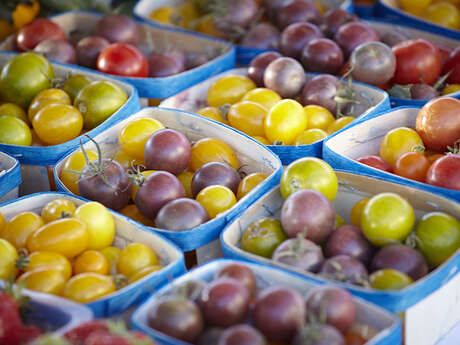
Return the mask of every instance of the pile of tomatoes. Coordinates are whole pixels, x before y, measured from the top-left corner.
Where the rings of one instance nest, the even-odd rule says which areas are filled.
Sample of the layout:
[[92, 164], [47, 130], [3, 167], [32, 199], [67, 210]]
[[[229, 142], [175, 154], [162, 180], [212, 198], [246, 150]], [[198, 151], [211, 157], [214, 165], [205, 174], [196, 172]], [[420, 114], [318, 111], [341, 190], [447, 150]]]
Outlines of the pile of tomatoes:
[[76, 75], [70, 76], [63, 80], [61, 88], [55, 88], [56, 79], [53, 68], [47, 59], [37, 53], [22, 53], [9, 60], [3, 67], [0, 73], [0, 100], [5, 103], [0, 105], [0, 143], [12, 145], [35, 146], [44, 146], [61, 144], [77, 137], [87, 130], [91, 130], [103, 122], [124, 105], [128, 98], [126, 92], [118, 85], [109, 81], [103, 80], [94, 81], [83, 75]]
[[460, 30], [460, 1], [456, 0], [399, 0], [398, 3], [401, 9], [411, 14], [422, 18], [433, 23], [453, 29]]
[[338, 189], [337, 176], [328, 164], [318, 158], [302, 158], [290, 164], [285, 170], [281, 178], [280, 191], [284, 199], [279, 219], [272, 217], [263, 217], [255, 220], [244, 230], [241, 240], [241, 248], [246, 251], [295, 268], [300, 271], [316, 273], [325, 278], [356, 285], [378, 289], [402, 289], [428, 274], [429, 270], [438, 267], [460, 248], [460, 222], [452, 215], [441, 212], [432, 212], [424, 214], [420, 219], [416, 220], [414, 210], [407, 200], [395, 193], [381, 193], [358, 201], [351, 210], [350, 215], [351, 224], [344, 224], [343, 218], [336, 213], [332, 204]]
[[14, 278], [17, 284], [23, 284], [27, 289], [58, 295], [82, 303], [88, 303], [114, 292], [119, 288], [136, 281], [151, 273], [163, 269], [157, 256], [146, 244], [132, 243], [121, 249], [113, 245], [116, 234], [116, 227], [112, 214], [102, 204], [95, 202], [87, 202], [77, 207], [67, 198], [58, 198], [47, 203], [41, 210], [40, 214], [30, 211], [19, 213], [7, 221], [0, 214], [0, 279], [9, 280]]
[[446, 96], [433, 99], [420, 110], [417, 116], [414, 129], [406, 127], [400, 127], [392, 129], [385, 135], [380, 146], [380, 151], [378, 155], [370, 155], [359, 157], [357, 161], [375, 168], [417, 181], [449, 189], [460, 190], [460, 156], [459, 152], [460, 138], [460, 120], [458, 115], [460, 110], [460, 100]]
[[89, 150], [72, 154], [65, 163], [60, 178], [69, 190], [91, 200], [95, 200], [132, 218], [146, 225], [174, 231], [193, 229], [233, 207], [236, 203], [266, 178], [266, 174], [257, 172], [242, 176], [241, 166], [236, 153], [231, 146], [217, 138], [205, 137], [192, 144], [185, 135], [176, 130], [167, 128], [159, 121], [153, 118], [144, 117], [134, 120], [125, 125], [118, 136], [118, 143], [121, 150], [113, 159], [102, 158], [99, 153]]
[[[236, 344], [266, 345], [270, 343], [299, 345], [303, 344], [318, 345], [325, 344], [330, 345], [363, 344], [372, 337], [360, 335], [357, 317], [358, 312], [356, 304], [349, 292], [339, 287], [323, 286], [312, 289], [304, 296], [294, 288], [277, 283], [266, 286], [267, 277], [257, 277], [249, 267], [241, 263], [232, 263], [224, 266], [217, 271], [211, 281], [188, 280], [176, 289], [154, 301], [148, 311], [147, 322], [149, 327], [164, 334], [188, 343], [229, 345]], [[375, 330], [370, 328], [370, 335]]]

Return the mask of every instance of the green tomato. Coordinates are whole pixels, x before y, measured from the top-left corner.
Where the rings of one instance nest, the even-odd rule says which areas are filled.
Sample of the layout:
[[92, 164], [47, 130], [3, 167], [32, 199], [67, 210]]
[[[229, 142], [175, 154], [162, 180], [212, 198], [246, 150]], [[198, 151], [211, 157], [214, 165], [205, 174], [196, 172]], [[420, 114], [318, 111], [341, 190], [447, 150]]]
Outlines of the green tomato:
[[411, 232], [415, 222], [415, 215], [412, 206], [403, 198], [397, 194], [393, 193], [380, 193], [371, 198], [365, 206], [361, 215], [361, 227], [366, 238], [373, 244], [377, 246], [383, 246], [387, 244], [404, 241]]
[[280, 184], [281, 194], [285, 200], [290, 194], [303, 189], [311, 189], [322, 193], [325, 197], [331, 201], [333, 201], [338, 191], [338, 182], [337, 177], [330, 165], [320, 159], [312, 157], [305, 157], [297, 160], [288, 165], [284, 171], [281, 178]]
[[47, 59], [41, 55], [34, 53], [22, 53], [9, 60], [3, 67], [0, 74], [0, 93], [2, 100], [16, 104], [26, 109], [35, 95], [41, 91], [52, 87], [52, 81], [55, 77], [52, 66]]
[[81, 89], [74, 101], [74, 105], [82, 114], [84, 118], [84, 129], [93, 129], [103, 122], [115, 112], [127, 101], [128, 97], [125, 91], [120, 87], [114, 83], [109, 81], [94, 81]]
[[245, 230], [242, 236], [241, 247], [243, 250], [263, 257], [270, 258], [273, 252], [287, 237], [282, 228], [281, 223], [278, 219], [263, 217], [251, 223]]
[[440, 265], [450, 257], [455, 252], [460, 248], [460, 222], [453, 217], [443, 212], [432, 212], [424, 215], [420, 220], [415, 230], [417, 247], [423, 254], [430, 267], [434, 268]]
[[32, 137], [30, 129], [26, 123], [18, 118], [11, 116], [3, 115], [5, 116], [0, 116], [0, 143], [5, 144], [11, 145], [30, 146], [32, 142]]
[[62, 88], [70, 97], [73, 103], [76, 97], [80, 91], [84, 87], [92, 82], [91, 81], [88, 77], [87, 77], [83, 75], [76, 75], [69, 77], [65, 82]]
[[372, 288], [380, 290], [400, 290], [408, 286], [413, 283], [413, 279], [404, 273], [394, 269], [383, 269], [375, 272], [370, 275], [369, 280]]

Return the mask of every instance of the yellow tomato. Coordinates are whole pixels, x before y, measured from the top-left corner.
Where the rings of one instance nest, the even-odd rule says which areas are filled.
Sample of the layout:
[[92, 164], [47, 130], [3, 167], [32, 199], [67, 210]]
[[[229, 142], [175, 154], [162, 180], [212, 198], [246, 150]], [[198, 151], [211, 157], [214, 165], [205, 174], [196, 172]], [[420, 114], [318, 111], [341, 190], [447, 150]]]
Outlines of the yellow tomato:
[[250, 101], [241, 101], [232, 105], [229, 110], [228, 115], [228, 119], [232, 127], [233, 127], [249, 135], [260, 136], [264, 136], [264, 120], [267, 114], [267, 109], [261, 105], [257, 103]]
[[2, 41], [8, 37], [10, 35], [14, 33], [14, 27], [7, 21], [3, 19], [0, 19], [0, 41]]
[[294, 100], [289, 99], [285, 99], [273, 106], [265, 118], [264, 126], [265, 136], [270, 142], [285, 145], [291, 145], [295, 140], [297, 136], [307, 128], [308, 124], [308, 119], [305, 111], [301, 104]]
[[139, 270], [148, 266], [158, 265], [158, 259], [156, 255], [150, 248], [143, 244], [139, 243], [131, 243], [122, 249], [117, 266], [118, 272], [124, 275], [129, 278]]
[[412, 14], [418, 15], [421, 13], [431, 4], [432, 0], [399, 0], [399, 3], [402, 9]]
[[207, 95], [207, 101], [209, 106], [218, 107], [225, 104], [233, 104], [241, 100], [244, 95], [249, 91], [257, 87], [252, 80], [245, 76], [239, 75], [229, 75], [220, 78], [213, 83], [208, 90]]
[[211, 16], [207, 15], [200, 18], [197, 23], [196, 27], [196, 31], [197, 31], [204, 34], [216, 37], [223, 38], [223, 36], [216, 28], [214, 24], [214, 20], [213, 16]]
[[53, 251], [61, 254], [68, 258], [73, 258], [88, 248], [89, 238], [89, 234], [85, 223], [75, 218], [64, 218], [49, 223], [45, 225], [28, 237], [27, 242], [27, 248], [30, 252], [41, 251]]
[[15, 9], [12, 13], [12, 17], [15, 29], [17, 30], [29, 23], [37, 16], [40, 10], [40, 6], [38, 0], [32, 0], [25, 3], [19, 3]]
[[200, 15], [195, 5], [192, 1], [185, 1], [178, 6], [178, 12], [181, 17], [181, 26], [187, 28], [191, 27], [195, 21], [199, 18]]
[[211, 185], [201, 190], [197, 195], [196, 200], [205, 208], [208, 213], [210, 218], [215, 218], [219, 214], [231, 208], [237, 201], [235, 196], [233, 192], [227, 187], [220, 185]]
[[355, 120], [355, 118], [351, 116], [345, 116], [337, 119], [328, 126], [327, 131], [328, 135], [330, 135], [340, 130]]
[[88, 303], [107, 295], [117, 290], [114, 282], [113, 277], [96, 273], [81, 273], [71, 278], [66, 284], [62, 295], [66, 298], [73, 300], [80, 303]]
[[28, 124], [29, 122], [26, 112], [19, 106], [13, 103], [4, 103], [0, 105], [0, 116], [3, 115], [11, 116], [16, 117]]
[[308, 129], [305, 131], [299, 134], [294, 143], [296, 145], [309, 145], [319, 141], [327, 137], [327, 133], [324, 130], [316, 128], [311, 128], [313, 129]]
[[[131, 197], [134, 202], [135, 200], [136, 196], [138, 189], [139, 191], [140, 186], [139, 186], [134, 183], [131, 185], [133, 186], [132, 189]], [[156, 170], [145, 170], [141, 172], [141, 173], [144, 178], [145, 179], [152, 174]]]
[[142, 224], [146, 226], [153, 227], [155, 226], [154, 222], [150, 219], [141, 214], [140, 212], [135, 204], [130, 204], [121, 209], [119, 212], [129, 218]]
[[101, 253], [97, 251], [93, 250], [86, 250], [75, 259], [74, 264], [74, 274], [77, 274], [89, 272], [97, 273], [105, 275], [109, 274], [109, 264], [105, 256]]
[[27, 265], [24, 269], [26, 272], [44, 268], [55, 270], [60, 272], [67, 281], [70, 278], [72, 273], [72, 267], [70, 261], [65, 257], [63, 255], [56, 252], [44, 251], [38, 251], [30, 254], [25, 260], [26, 260], [25, 264]]
[[76, 209], [75, 205], [69, 200], [64, 198], [58, 198], [47, 203], [43, 208], [41, 212], [41, 216], [44, 222], [47, 223], [62, 218], [72, 217]]
[[191, 188], [191, 183], [194, 173], [192, 172], [186, 171], [176, 176], [181, 183], [183, 187], [186, 194], [186, 197], [193, 198], [193, 196]]
[[130, 284], [135, 282], [152, 273], [160, 270], [164, 267], [160, 265], [154, 265], [152, 266], [148, 266], [141, 269], [135, 273], [130, 277], [129, 282]]
[[87, 232], [89, 236], [88, 249], [101, 249], [110, 246], [113, 242], [115, 235], [115, 224], [113, 216], [105, 206], [98, 202], [88, 202], [79, 206], [74, 213], [74, 217], [86, 224]]
[[315, 128], [316, 129], [321, 129], [326, 131], [329, 126], [335, 121], [335, 118], [330, 111], [323, 107], [316, 105], [308, 105], [304, 107], [308, 120], [308, 128], [311, 129]]
[[47, 89], [42, 91], [35, 96], [29, 106], [28, 111], [28, 120], [32, 123], [35, 116], [43, 107], [53, 104], [72, 105], [71, 100], [68, 94], [64, 91], [60, 89], [53, 88]]
[[216, 138], [203, 138], [194, 143], [192, 147], [190, 167], [194, 172], [203, 165], [210, 162], [220, 162], [228, 164], [236, 170], [239, 169], [240, 164], [235, 152], [230, 146], [221, 140]]
[[415, 148], [419, 148], [424, 151], [423, 147], [423, 142], [421, 138], [415, 130], [410, 128], [404, 127], [399, 127], [389, 131], [384, 137], [380, 147], [380, 157], [394, 167], [396, 162], [400, 156], [408, 152], [412, 152]]
[[145, 162], [144, 161], [131, 156], [127, 154], [123, 151], [119, 151], [115, 157], [115, 161], [116, 161], [122, 165], [126, 170], [131, 169], [134, 165], [134, 167], [142, 165], [145, 166]]
[[350, 213], [350, 220], [351, 224], [361, 227], [361, 217], [363, 210], [370, 198], [364, 198], [355, 203], [355, 204], [351, 210]]
[[268, 139], [262, 136], [253, 136], [254, 139], [258, 141], [262, 144], [267, 145], [271, 145], [271, 144], [268, 140]]
[[175, 8], [172, 6], [165, 6], [157, 8], [155, 10], [150, 13], [149, 18], [155, 21], [157, 21], [163, 24], [170, 25], [177, 25], [180, 23], [176, 23], [173, 19], [177, 14]]
[[121, 148], [126, 154], [140, 160], [144, 160], [144, 147], [146, 142], [151, 135], [157, 131], [166, 127], [159, 121], [155, 119], [151, 118], [142, 118], [133, 121], [127, 124], [121, 131], [118, 138], [118, 141]]
[[41, 228], [45, 224], [40, 216], [33, 212], [22, 212], [14, 217], [6, 224], [4, 229], [2, 233], [2, 237], [8, 241], [14, 246], [18, 249], [25, 248], [28, 237], [35, 232]]
[[32, 142], [32, 138], [31, 131], [28, 125], [23, 121], [16, 117], [10, 116], [0, 115], [0, 128], [3, 131], [0, 131], [0, 143], [11, 145], [30, 146]]
[[[78, 175], [67, 170], [78, 171], [82, 171], [86, 165], [84, 154], [80, 151], [72, 154], [66, 161], [60, 174], [60, 179], [65, 186], [73, 193], [79, 195], [79, 191], [78, 186], [79, 175]], [[86, 149], [85, 151], [88, 157], [90, 162], [98, 158], [97, 153], [91, 150]]]
[[228, 121], [226, 119], [219, 108], [215, 107], [206, 107], [198, 110], [197, 113], [198, 114], [222, 123], [229, 125]]
[[442, 91], [442, 95], [447, 95], [456, 92], [460, 91], [460, 84], [449, 84], [451, 85], [447, 85]]
[[0, 213], [0, 237], [2, 237], [1, 235], [3, 230], [6, 223], [6, 222], [1, 212]]
[[282, 99], [280, 95], [274, 91], [270, 89], [266, 88], [258, 88], [251, 90], [244, 95], [242, 99], [244, 101], [251, 101], [259, 104], [265, 108], [265, 109], [269, 110], [277, 103]]
[[238, 200], [242, 198], [247, 194], [259, 184], [264, 181], [267, 177], [267, 175], [263, 173], [257, 172], [259, 173], [253, 173], [246, 176], [241, 180], [238, 187], [237, 194], [236, 196]]
[[24, 273], [18, 278], [17, 283], [24, 283], [26, 288], [35, 291], [57, 295], [60, 295], [63, 290], [66, 283], [66, 279], [60, 271], [49, 268], [37, 268], [37, 269], [30, 271]]
[[460, 12], [457, 7], [450, 3], [445, 2], [441, 2], [430, 5], [423, 14], [423, 18], [427, 20], [443, 26], [458, 30], [460, 27]]
[[108, 263], [109, 267], [110, 274], [116, 274], [117, 270], [117, 265], [121, 251], [122, 250], [116, 247], [110, 246], [100, 250], [100, 252], [106, 259]]
[[17, 258], [18, 260], [18, 255], [16, 250], [14, 246], [4, 239], [0, 239], [0, 279], [8, 280], [15, 277], [17, 273], [16, 264]]

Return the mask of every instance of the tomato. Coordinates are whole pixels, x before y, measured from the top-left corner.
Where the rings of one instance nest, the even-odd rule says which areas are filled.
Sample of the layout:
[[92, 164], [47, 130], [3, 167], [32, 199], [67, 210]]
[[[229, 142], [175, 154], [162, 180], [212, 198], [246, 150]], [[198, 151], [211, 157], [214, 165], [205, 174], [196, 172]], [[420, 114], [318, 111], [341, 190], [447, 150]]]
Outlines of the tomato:
[[415, 231], [417, 248], [424, 256], [428, 264], [432, 269], [440, 265], [445, 261], [460, 248], [460, 222], [452, 216], [442, 212], [432, 212], [424, 215], [419, 221]]
[[51, 39], [60, 40], [67, 40], [66, 34], [61, 27], [57, 24], [48, 19], [44, 18], [37, 18], [30, 23], [22, 27], [18, 32], [16, 39], [16, 45], [19, 51], [26, 51], [34, 49], [38, 44], [45, 40]]
[[97, 68], [100, 72], [116, 75], [130, 77], [139, 77], [144, 78], [148, 77], [149, 69], [148, 61], [143, 53], [135, 47], [126, 43], [112, 43], [99, 54], [97, 61]]
[[187, 171], [177, 175], [177, 176], [183, 187], [186, 194], [186, 197], [190, 198], [194, 198], [193, 197], [191, 186], [191, 183], [194, 173], [189, 171]]
[[407, 178], [421, 182], [425, 181], [427, 171], [431, 164], [430, 164], [429, 160], [425, 157], [424, 153], [416, 152], [407, 152], [398, 158], [395, 164], [395, 168], [394, 172], [398, 175]]
[[458, 8], [452, 4], [444, 2], [436, 3], [429, 6], [424, 13], [423, 18], [427, 20], [435, 23], [442, 26], [457, 30], [460, 28], [460, 12]]
[[209, 106], [218, 107], [225, 104], [233, 104], [241, 100], [244, 95], [249, 91], [256, 88], [255, 84], [252, 80], [245, 76], [239, 75], [229, 75], [220, 78], [213, 83], [209, 88], [207, 94], [207, 101]]
[[107, 295], [117, 290], [112, 277], [95, 273], [81, 273], [71, 278], [66, 284], [62, 296], [80, 303], [88, 303]]
[[265, 109], [269, 110], [277, 103], [282, 99], [280, 95], [274, 91], [270, 89], [266, 88], [257, 88], [251, 90], [244, 95], [242, 99], [244, 101], [251, 101], [259, 104], [265, 108]]
[[423, 144], [422, 140], [415, 130], [405, 127], [399, 127], [389, 131], [384, 137], [380, 147], [380, 154], [381, 158], [387, 162], [393, 167], [395, 166], [397, 159], [405, 153], [414, 151], [414, 149], [418, 148], [422, 148]]
[[173, 19], [177, 18], [178, 14], [176, 11], [175, 7], [171, 6], [161, 6], [163, 7], [159, 7], [154, 10], [149, 14], [149, 18], [155, 21], [159, 22], [163, 24], [175, 26], [174, 25], [182, 26], [179, 24], [183, 21], [179, 21], [173, 20]]
[[32, 123], [37, 136], [44, 142], [51, 145], [55, 145], [63, 143], [73, 139], [80, 135], [83, 125], [83, 118], [81, 113], [74, 107], [69, 105], [55, 104], [44, 106], [34, 117]]
[[271, 145], [267, 138], [266, 138], [262, 136], [253, 136], [253, 138], [259, 142], [264, 145]]
[[397, 84], [417, 84], [422, 82], [431, 85], [439, 78], [442, 66], [442, 61], [437, 47], [431, 43], [423, 39], [414, 39], [401, 42], [392, 47], [392, 50], [396, 58], [396, 69], [392, 81]]
[[77, 207], [69, 200], [64, 198], [58, 198], [47, 203], [43, 208], [41, 212], [41, 216], [44, 222], [47, 223], [62, 218], [72, 217]]
[[[460, 47], [457, 47], [456, 49], [451, 52], [444, 65], [442, 74], [446, 74], [450, 72], [450, 74], [446, 81], [449, 83], [454, 84], [460, 84]], [[458, 91], [456, 90], [452, 90], [451, 92]]]
[[285, 199], [291, 194], [299, 190], [306, 189], [312, 189], [322, 193], [328, 200], [333, 201], [338, 191], [338, 181], [335, 173], [329, 164], [320, 159], [312, 157], [305, 157], [297, 160], [288, 165], [283, 172], [280, 183], [280, 190], [283, 197]]
[[305, 111], [301, 104], [294, 100], [286, 99], [279, 102], [272, 107], [265, 118], [264, 127], [266, 138], [272, 143], [287, 145], [293, 144], [297, 136], [307, 128], [308, 124], [308, 119]]
[[50, 88], [52, 89], [47, 89], [40, 92], [34, 97], [29, 106], [28, 111], [28, 119], [32, 124], [33, 119], [38, 112], [44, 107], [51, 104], [60, 104], [71, 105], [71, 100], [68, 94], [64, 91], [60, 89]]
[[[59, 177], [63, 184], [73, 193], [79, 195], [79, 191], [78, 186], [79, 175], [78, 175], [69, 171], [82, 171], [86, 164], [83, 152], [79, 151], [72, 154], [65, 162], [62, 170]], [[94, 160], [98, 157], [97, 153], [92, 150], [86, 149], [85, 150], [90, 162]]]
[[132, 121], [125, 126], [124, 126], [119, 135], [118, 140], [120, 146], [123, 151], [129, 155], [136, 158], [140, 160], [144, 160], [144, 147], [147, 140], [152, 134], [161, 129], [166, 127], [159, 121], [155, 119], [151, 118], [143, 118]]
[[0, 279], [8, 280], [15, 277], [17, 273], [17, 270], [15, 266], [18, 256], [17, 252], [14, 246], [10, 244], [7, 240], [0, 238]]
[[75, 259], [74, 264], [74, 275], [88, 272], [98, 273], [104, 275], [109, 275], [109, 264], [107, 260], [103, 254], [97, 251], [93, 250], [86, 250]]
[[41, 55], [34, 53], [24, 53], [15, 56], [6, 63], [3, 67], [0, 74], [0, 91], [1, 99], [7, 102], [11, 102], [16, 104], [23, 108], [27, 107], [35, 95], [41, 91], [50, 88], [55, 75], [52, 66], [48, 60]]
[[372, 288], [380, 290], [398, 290], [403, 289], [413, 283], [413, 280], [406, 274], [397, 270], [393, 269], [383, 269], [375, 272], [371, 274], [369, 278], [370, 282]]
[[138, 271], [143, 268], [150, 266], [156, 265], [159, 263], [158, 259], [156, 255], [150, 248], [143, 244], [139, 243], [131, 243], [122, 249], [117, 266], [118, 272], [124, 275], [129, 278]]
[[4, 103], [0, 105], [0, 116], [4, 116], [3, 115], [15, 117], [23, 121], [27, 124], [28, 124], [28, 118], [26, 113], [22, 108], [17, 105], [13, 103]]
[[240, 101], [240, 102], [233, 104], [230, 108], [227, 116], [231, 126], [249, 135], [260, 136], [264, 136], [264, 120], [267, 114], [267, 109], [261, 105], [257, 103], [250, 101]]
[[60, 295], [63, 290], [66, 283], [66, 280], [64, 276], [60, 271], [49, 268], [38, 268], [34, 270], [28, 271], [23, 274], [18, 278], [17, 283], [21, 283], [25, 284], [25, 288], [35, 291], [57, 295]]
[[32, 253], [27, 257], [25, 259], [26, 268], [23, 270], [27, 272], [32, 271], [39, 269], [45, 268], [60, 272], [63, 276], [66, 281], [71, 277], [72, 271], [72, 267], [70, 261], [64, 256], [60, 254], [55, 252], [45, 251], [38, 251], [33, 253]]
[[2, 232], [6, 223], [4, 216], [3, 217], [2, 213], [0, 213], [0, 238], [2, 233]]
[[41, 251], [53, 251], [61, 254], [68, 258], [72, 258], [87, 249], [89, 240], [89, 235], [85, 223], [75, 218], [64, 218], [49, 223], [45, 225], [28, 237], [27, 242], [27, 248], [30, 252]]
[[145, 166], [145, 162], [142, 160], [137, 159], [127, 154], [124, 151], [120, 150], [115, 157], [115, 161], [116, 161], [122, 165], [126, 170], [133, 168], [131, 167]]
[[426, 182], [429, 184], [445, 188], [460, 190], [460, 154], [448, 154], [436, 160], [430, 167], [427, 172], [426, 178]]
[[200, 115], [228, 125], [229, 125], [229, 123], [225, 117], [220, 109], [216, 107], [206, 107], [198, 110], [196, 113]]
[[333, 122], [327, 127], [327, 131], [328, 135], [330, 135], [340, 130], [355, 120], [355, 118], [351, 116], [344, 116], [337, 119]]
[[425, 153], [426, 158], [427, 158], [430, 163], [430, 165], [434, 163], [437, 159], [444, 157], [444, 154], [440, 153], [439, 153], [435, 151], [426, 150]]
[[[139, 190], [140, 187], [141, 186], [134, 183], [133, 184], [131, 198], [134, 202], [135, 201], [136, 195], [138, 190]], [[144, 180], [153, 173], [156, 171], [154, 170], [145, 170], [141, 172], [142, 177], [143, 175]], [[143, 184], [143, 181], [142, 182]]]
[[341, 226], [346, 224], [345, 220], [338, 214], [336, 214], [335, 217], [335, 221], [334, 228], [336, 229]]
[[94, 128], [103, 122], [120, 108], [127, 101], [128, 97], [125, 91], [118, 85], [110, 81], [103, 80], [101, 81], [95, 81], [83, 87], [74, 100], [74, 105], [82, 114], [84, 118], [84, 128], [89, 130]]
[[153, 227], [155, 226], [154, 222], [150, 219], [141, 214], [139, 210], [135, 204], [130, 204], [121, 209], [119, 212], [129, 218], [146, 226]]
[[194, 172], [203, 165], [210, 162], [220, 162], [225, 163], [229, 165], [236, 170], [239, 169], [240, 165], [238, 158], [234, 150], [227, 144], [221, 140], [216, 138], [202, 138], [193, 144], [192, 149], [190, 167]]
[[67, 78], [67, 79], [62, 87], [62, 90], [66, 92], [70, 97], [73, 104], [74, 100], [80, 91], [84, 87], [92, 82], [91, 81], [87, 76], [76, 74], [78, 75], [73, 75]]
[[349, 332], [344, 335], [346, 345], [365, 345], [367, 341], [368, 340], [361, 335], [361, 334], [353, 332]]
[[447, 46], [441, 45], [437, 45], [437, 47], [439, 51], [441, 58], [443, 68], [449, 57], [453, 50], [453, 49]]
[[309, 145], [322, 140], [328, 136], [328, 135], [324, 130], [316, 128], [311, 128], [313, 129], [308, 129], [298, 135], [294, 143], [294, 145]]
[[5, 239], [18, 249], [26, 247], [26, 243], [29, 236], [41, 228], [44, 224], [44, 222], [40, 216], [35, 213], [31, 212], [22, 212], [13, 217], [5, 226], [4, 230], [1, 234], [1, 237]]
[[227, 187], [220, 185], [211, 185], [201, 190], [196, 197], [196, 201], [197, 201], [205, 208], [208, 213], [210, 218], [214, 218], [221, 213], [231, 208], [237, 201], [235, 196], [233, 192]]
[[275, 219], [266, 217], [262, 217], [251, 223], [243, 232], [241, 240], [241, 249], [250, 253], [268, 258], [271, 258], [274, 251], [287, 237], [282, 228], [281, 223], [278, 219]]
[[418, 15], [420, 14], [431, 4], [432, 0], [399, 0], [400, 5], [403, 10], [412, 14]]
[[115, 235], [115, 222], [113, 217], [109, 210], [105, 206], [98, 202], [88, 202], [81, 205], [75, 210], [74, 217], [86, 224], [86, 228], [89, 236], [88, 249], [101, 249], [110, 246], [113, 242]]
[[260, 172], [256, 173], [253, 173], [246, 176], [239, 183], [236, 196], [239, 201], [242, 198], [258, 185], [262, 182], [268, 177], [267, 174], [266, 174]]
[[371, 198], [364, 198], [355, 203], [350, 212], [350, 220], [351, 224], [356, 226], [361, 227], [361, 218], [364, 208], [370, 199]]
[[109, 266], [109, 270], [110, 274], [116, 274], [117, 272], [117, 266], [119, 258], [121, 251], [121, 249], [116, 247], [110, 246], [100, 250], [100, 253], [105, 257], [107, 261]]
[[402, 242], [410, 233], [415, 223], [415, 217], [413, 208], [406, 200], [397, 194], [393, 193], [381, 193], [372, 197], [365, 205], [361, 215], [361, 227], [366, 238], [374, 245], [381, 246], [397, 241]]
[[326, 108], [316, 105], [308, 105], [304, 107], [308, 120], [308, 127], [306, 128], [313, 129], [321, 129], [326, 131], [329, 126], [335, 121], [335, 117]]
[[5, 144], [11, 145], [30, 146], [32, 142], [32, 135], [30, 129], [27, 124], [23, 121], [16, 117], [3, 115], [5, 116], [0, 116], [0, 143]]
[[443, 89], [441, 94], [444, 95], [448, 95], [452, 93], [460, 91], [460, 84], [451, 84], [449, 85], [448, 85]]
[[130, 284], [135, 282], [154, 272], [161, 270], [164, 267], [160, 265], [151, 265], [153, 266], [148, 266], [141, 269], [136, 272], [130, 277], [129, 282]]
[[199, 19], [200, 15], [195, 4], [192, 2], [185, 2], [178, 5], [178, 14], [180, 15], [181, 21], [181, 25], [186, 28], [193, 26], [195, 22]]

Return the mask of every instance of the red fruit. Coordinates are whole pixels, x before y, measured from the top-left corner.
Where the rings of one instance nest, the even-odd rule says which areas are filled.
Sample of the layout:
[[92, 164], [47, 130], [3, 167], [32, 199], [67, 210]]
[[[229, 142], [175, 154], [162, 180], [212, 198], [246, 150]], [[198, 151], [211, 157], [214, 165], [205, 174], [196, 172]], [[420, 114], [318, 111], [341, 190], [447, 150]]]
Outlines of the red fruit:
[[131, 77], [148, 77], [149, 69], [148, 61], [142, 52], [132, 45], [124, 43], [113, 43], [104, 49], [100, 54], [97, 60], [97, 69], [102, 72], [110, 74]]
[[118, 334], [111, 334], [104, 331], [97, 331], [90, 334], [86, 339], [83, 344], [86, 345], [132, 345], [127, 336]]
[[22, 344], [28, 344], [43, 334], [43, 333], [38, 327], [34, 326], [24, 326], [22, 330], [21, 343]]
[[419, 152], [407, 152], [398, 158], [395, 164], [395, 168], [394, 172], [398, 175], [407, 178], [421, 182], [425, 182], [426, 173], [430, 166], [430, 163], [423, 153]]
[[357, 159], [356, 161], [360, 162], [361, 163], [372, 167], [381, 170], [389, 172], [393, 172], [391, 165], [384, 160], [379, 156], [375, 155], [367, 155], [369, 156], [364, 156]]
[[39, 43], [45, 40], [51, 39], [60, 40], [67, 40], [66, 33], [55, 23], [48, 19], [44, 18], [39, 18], [34, 20], [20, 29], [16, 37], [16, 45], [18, 50], [22, 52], [34, 49]]
[[69, 341], [73, 345], [83, 345], [86, 338], [88, 338], [92, 333], [96, 332], [100, 333], [103, 332], [108, 333], [109, 329], [106, 323], [102, 320], [95, 320], [83, 324], [67, 332], [63, 335], [65, 339]]
[[451, 71], [451, 73], [448, 78], [447, 82], [452, 84], [456, 84], [460, 83], [460, 47], [457, 47], [456, 49], [451, 52], [448, 58], [445, 62], [443, 70], [443, 72], [441, 73], [445, 74]]
[[437, 186], [456, 190], [460, 190], [460, 154], [450, 154], [436, 160], [430, 167], [427, 172], [426, 181], [429, 184]]
[[19, 345], [21, 340], [22, 332], [22, 322], [20, 318], [18, 307], [14, 300], [5, 292], [0, 292], [0, 345]]
[[441, 56], [442, 65], [444, 66], [453, 50], [452, 48], [446, 46], [440, 45], [437, 46], [437, 47]]

